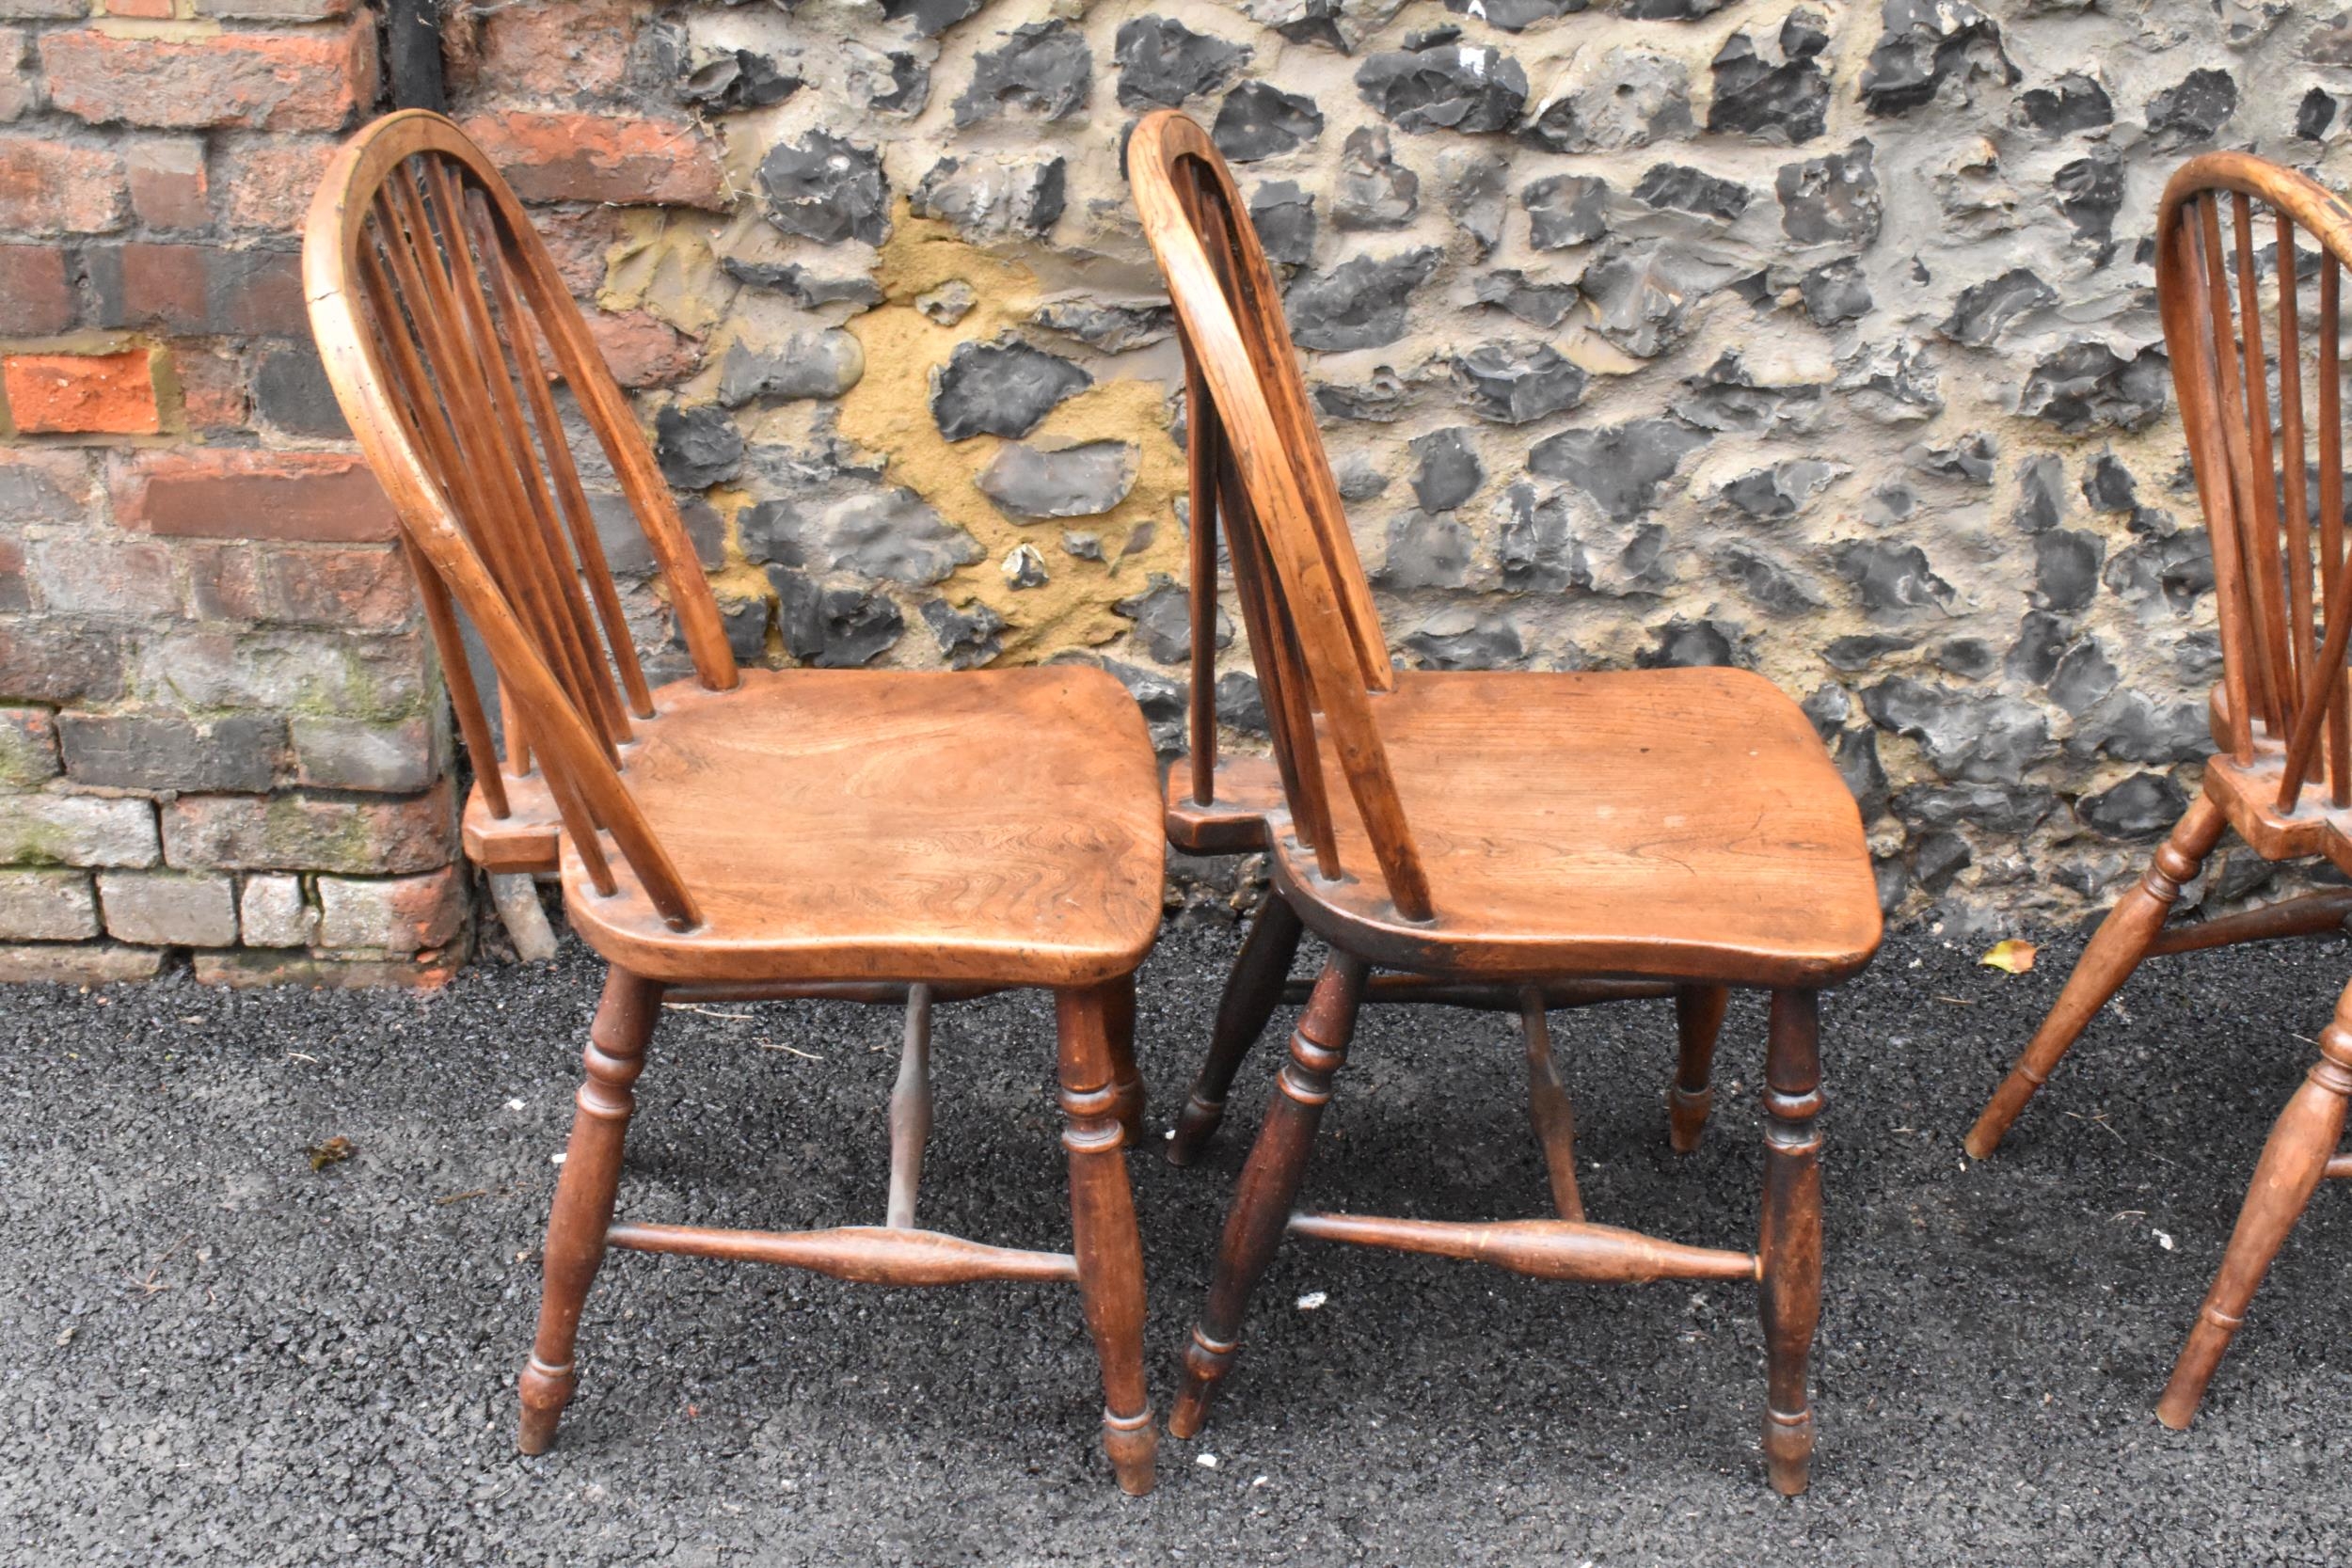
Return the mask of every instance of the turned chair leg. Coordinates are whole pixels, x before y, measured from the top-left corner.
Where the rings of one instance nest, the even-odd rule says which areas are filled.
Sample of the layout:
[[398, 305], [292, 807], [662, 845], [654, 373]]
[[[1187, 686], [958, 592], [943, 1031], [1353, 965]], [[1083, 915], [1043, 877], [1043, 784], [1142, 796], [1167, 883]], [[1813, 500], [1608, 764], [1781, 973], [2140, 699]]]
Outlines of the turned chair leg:
[[2211, 797], [2201, 794], [2160, 848], [2137, 886], [2113, 907], [2097, 930], [2047, 1016], [1963, 1141], [1968, 1154], [1981, 1160], [1989, 1155], [2090, 1020], [2134, 972], [2161, 930], [2185, 882], [2195, 877], [2227, 824], [2223, 812]]
[[586, 1077], [576, 1097], [577, 1111], [553, 1203], [544, 1251], [544, 1292], [532, 1352], [517, 1382], [521, 1406], [518, 1446], [527, 1454], [541, 1454], [553, 1445], [559, 1419], [577, 1385], [573, 1350], [584, 1300], [601, 1261], [617, 1190], [625, 1131], [635, 1102], [631, 1086], [643, 1069], [643, 1053], [659, 1016], [660, 987], [615, 967], [609, 974], [584, 1055]]
[[1720, 1029], [1730, 998], [1727, 987], [1686, 984], [1676, 990], [1676, 1008], [1678, 1040], [1677, 1070], [1668, 1095], [1670, 1144], [1677, 1154], [1695, 1151], [1712, 1107], [1711, 1068]]
[[1116, 1099], [1115, 1114], [1121, 1124], [1129, 1146], [1140, 1147], [1145, 1137], [1146, 1092], [1136, 1063], [1134, 1044], [1136, 1016], [1136, 1000], [1131, 975], [1126, 983], [1107, 988], [1104, 992], [1104, 1025]]
[[1298, 915], [1279, 894], [1268, 893], [1254, 919], [1221, 995], [1209, 1050], [1166, 1148], [1169, 1162], [1180, 1166], [1190, 1164], [1216, 1132], [1223, 1117], [1226, 1098], [1240, 1063], [1263, 1032], [1278, 1002], [1302, 934]]
[[2321, 1057], [2280, 1116], [2267, 1140], [2222, 1262], [2156, 1409], [2160, 1421], [2176, 1430], [2187, 1427], [2266, 1270], [2304, 1211], [2336, 1150], [2346, 1121], [2347, 1095], [2352, 1093], [2352, 988], [2347, 988], [2320, 1043]]
[[1120, 1118], [1113, 1022], [1122, 1013], [1133, 1018], [1133, 976], [1089, 990], [1057, 993], [1059, 1043], [1059, 1084], [1070, 1171], [1073, 1246], [1084, 1313], [1097, 1351], [1104, 1391], [1104, 1445], [1121, 1490], [1137, 1497], [1152, 1490], [1157, 1436], [1146, 1386], [1143, 1348], [1145, 1296], [1141, 1244], [1124, 1153], [1128, 1133]]
[[1771, 998], [1767, 1068], [1765, 1188], [1760, 1243], [1760, 1307], [1768, 1357], [1768, 1398], [1762, 1442], [1772, 1486], [1784, 1497], [1806, 1490], [1815, 1435], [1807, 1386], [1811, 1347], [1819, 1321], [1821, 1275], [1821, 1224], [1819, 1156], [1821, 1139], [1816, 1119], [1823, 1105], [1818, 1051], [1818, 999], [1812, 991], [1778, 990]]
[[1354, 956], [1335, 951], [1325, 966], [1291, 1041], [1290, 1057], [1278, 1075], [1278, 1085], [1240, 1179], [1226, 1225], [1207, 1301], [1185, 1350], [1179, 1397], [1168, 1422], [1171, 1433], [1181, 1438], [1195, 1437], [1202, 1426], [1214, 1385], [1227, 1372], [1236, 1353], [1248, 1298], [1270, 1262], [1288, 1224], [1322, 1113], [1351, 1039], [1366, 967]]

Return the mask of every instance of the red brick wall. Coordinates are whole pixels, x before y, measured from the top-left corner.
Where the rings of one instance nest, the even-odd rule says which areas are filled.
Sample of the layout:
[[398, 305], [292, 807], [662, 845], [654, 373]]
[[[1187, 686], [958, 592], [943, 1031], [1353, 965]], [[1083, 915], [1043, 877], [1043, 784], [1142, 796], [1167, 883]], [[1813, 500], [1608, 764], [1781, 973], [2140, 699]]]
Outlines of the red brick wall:
[[384, 498], [353, 452], [310, 345], [299, 286], [299, 221], [319, 171], [340, 136], [380, 106], [375, 18], [350, 0], [0, 0], [0, 978], [90, 979], [151, 974], [186, 954], [203, 980], [431, 980], [463, 953], [468, 911], [437, 680]]

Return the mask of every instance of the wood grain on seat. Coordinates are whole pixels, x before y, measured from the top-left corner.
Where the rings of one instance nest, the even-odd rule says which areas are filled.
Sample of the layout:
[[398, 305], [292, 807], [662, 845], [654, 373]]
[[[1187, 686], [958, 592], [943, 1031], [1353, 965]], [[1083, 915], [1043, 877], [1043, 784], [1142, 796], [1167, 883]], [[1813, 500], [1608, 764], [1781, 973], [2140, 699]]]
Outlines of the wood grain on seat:
[[[1515, 975], [1612, 972], [1759, 986], [1830, 986], [1867, 965], [1883, 934], [1880, 907], [1859, 814], [1806, 718], [1788, 698], [1762, 677], [1731, 669], [1588, 673], [1406, 673], [1375, 709], [1403, 800], [1429, 866], [1435, 917], [1425, 924], [1401, 921], [1376, 881], [1323, 882], [1294, 833], [1273, 835], [1277, 874], [1302, 893], [1302, 917], [1377, 962], [1416, 970]], [[1353, 814], [1333, 814], [1343, 864], [1374, 865]], [[1338, 759], [1328, 747], [1322, 753], [1336, 790]]]
[[1153, 755], [1139, 710], [1117, 679], [1095, 668], [1057, 666], [960, 673], [746, 670], [738, 691], [714, 694], [685, 681], [656, 692], [661, 721], [643, 726], [623, 760], [631, 793], [698, 899], [705, 921], [689, 933], [671, 929], [626, 875], [615, 896], [599, 895], [565, 846], [566, 911], [584, 939], [613, 961], [657, 980], [918, 978], [1060, 987], [1090, 985], [1132, 972], [1150, 949], [1159, 922], [1164, 858]]

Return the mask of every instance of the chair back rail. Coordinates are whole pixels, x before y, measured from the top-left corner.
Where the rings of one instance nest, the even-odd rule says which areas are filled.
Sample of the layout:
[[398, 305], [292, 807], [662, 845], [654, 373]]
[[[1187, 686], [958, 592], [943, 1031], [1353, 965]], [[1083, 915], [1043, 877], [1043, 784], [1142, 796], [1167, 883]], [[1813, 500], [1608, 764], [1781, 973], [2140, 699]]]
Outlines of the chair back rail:
[[1271, 270], [1227, 166], [1205, 132], [1183, 113], [1164, 110], [1145, 118], [1128, 142], [1128, 171], [1143, 229], [1172, 295], [1186, 371], [1193, 607], [1192, 778], [1197, 800], [1211, 800], [1216, 752], [1214, 686], [1216, 531], [1221, 522], [1292, 823], [1326, 878], [1343, 876], [1315, 720], [1320, 715], [1391, 903], [1406, 920], [1433, 917], [1427, 874], [1402, 805], [1375, 715], [1374, 698], [1394, 687], [1387, 644], [1303, 384]]
[[[2158, 214], [2158, 285], [2165, 332], [2201, 506], [2209, 524], [2223, 658], [2229, 752], [2241, 764], [2253, 760], [2255, 726], [2285, 752], [2277, 808], [2292, 814], [2307, 787], [2321, 784], [2332, 807], [2352, 806], [2352, 695], [2344, 664], [2352, 631], [2352, 562], [2345, 559], [2341, 293], [2344, 264], [2352, 255], [2352, 207], [2307, 177], [2243, 153], [2212, 153], [2189, 161], [2169, 182]], [[2306, 332], [2306, 297], [2316, 302]]]
[[489, 729], [460, 631], [458, 610], [471, 621], [495, 667], [510, 771], [542, 768], [574, 850], [599, 894], [617, 891], [607, 840], [668, 922], [682, 928], [700, 923], [694, 902], [622, 780], [623, 749], [655, 708], [550, 380], [564, 384], [644, 531], [700, 685], [728, 690], [739, 678], [711, 593], [645, 439], [520, 204], [481, 150], [443, 116], [410, 109], [382, 118], [355, 136], [332, 164], [306, 220], [304, 272], [313, 328], [337, 400], [397, 513], [460, 725], [494, 814], [506, 810]]

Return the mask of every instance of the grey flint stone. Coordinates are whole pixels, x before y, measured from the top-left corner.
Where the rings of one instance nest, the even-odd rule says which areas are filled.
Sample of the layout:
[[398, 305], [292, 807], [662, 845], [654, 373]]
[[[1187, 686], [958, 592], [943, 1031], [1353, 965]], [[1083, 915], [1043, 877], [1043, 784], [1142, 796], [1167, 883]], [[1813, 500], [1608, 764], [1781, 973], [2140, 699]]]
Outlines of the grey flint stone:
[[1404, 647], [1426, 668], [1440, 670], [1476, 670], [1506, 668], [1519, 663], [1525, 657], [1524, 641], [1518, 630], [1506, 615], [1491, 611], [1481, 612], [1459, 607], [1438, 610], [1404, 638]]
[[1821, 657], [1834, 669], [1844, 673], [1855, 673], [1873, 667], [1884, 655], [1906, 652], [1916, 646], [1916, 639], [1889, 633], [1845, 635], [1834, 640], [1823, 649]]
[[894, 51], [882, 55], [880, 70], [867, 69], [857, 77], [864, 85], [866, 106], [877, 113], [911, 118], [920, 114], [928, 103], [930, 81], [929, 67], [912, 53]]
[[1092, 385], [1092, 376], [1081, 367], [1008, 336], [990, 342], [959, 343], [946, 367], [934, 372], [930, 403], [934, 419], [944, 437], [956, 442], [982, 433], [1015, 438], [1028, 435], [1053, 406]]
[[1285, 293], [1284, 307], [1297, 345], [1313, 350], [1340, 351], [1382, 346], [1404, 336], [1411, 293], [1426, 282], [1444, 254], [1435, 247], [1422, 247], [1384, 258], [1358, 256], [1325, 273], [1300, 275]]
[[1526, 423], [1578, 406], [1590, 381], [1587, 372], [1546, 342], [1502, 341], [1484, 344], [1454, 358], [1452, 366], [1467, 404], [1482, 418], [1507, 424]]
[[1400, 592], [1436, 588], [1456, 588], [1466, 585], [1473, 543], [1470, 530], [1452, 516], [1433, 516], [1411, 511], [1391, 522], [1383, 563], [1374, 579], [1379, 586]]
[[1857, 261], [1843, 257], [1807, 272], [1800, 284], [1801, 298], [1809, 318], [1817, 326], [1831, 327], [1864, 316], [1874, 308], [1874, 301]]
[[1119, 354], [1166, 341], [1176, 333], [1173, 307], [1106, 304], [1085, 298], [1050, 302], [1040, 308], [1031, 319], [1039, 326], [1072, 337], [1103, 353]]
[[1520, 197], [1531, 216], [1531, 245], [1539, 250], [1569, 248], [1589, 244], [1608, 234], [1609, 188], [1604, 181], [1593, 176], [1559, 175], [1531, 182]]
[[[1154, 659], [1164, 664], [1183, 664], [1191, 655], [1190, 600], [1186, 589], [1163, 574], [1152, 573], [1143, 594], [1114, 602], [1113, 612], [1136, 622], [1136, 633]], [[1231, 645], [1233, 635], [1232, 624], [1220, 606], [1216, 619], [1216, 642], [1220, 649]]]
[[1059, 218], [1065, 207], [1066, 173], [1062, 158], [963, 160], [943, 157], [929, 170], [909, 198], [913, 214], [951, 222], [964, 237], [978, 244], [1012, 236], [1043, 237]]
[[1799, 515], [1820, 491], [1848, 470], [1837, 465], [1818, 459], [1791, 459], [1742, 474], [1722, 484], [1716, 493], [1724, 503], [1744, 515], [1761, 521], [1775, 521]]
[[1737, 668], [1744, 663], [1734, 633], [1708, 617], [1693, 622], [1677, 616], [1657, 629], [1653, 646], [1636, 655], [1636, 664], [1643, 668]]
[[1620, 426], [1563, 431], [1536, 444], [1529, 453], [1528, 467], [1537, 475], [1565, 481], [1591, 498], [1610, 518], [1620, 521], [1631, 520], [1656, 506], [1663, 486], [1672, 479], [1685, 457], [1706, 444], [1708, 436], [1676, 420], [1645, 420]]
[[987, 664], [1002, 652], [1001, 634], [1006, 623], [991, 607], [976, 600], [961, 609], [949, 606], [945, 599], [933, 599], [922, 604], [920, 612], [931, 631], [941, 654], [951, 669], [965, 670]]
[[1884, 0], [1882, 8], [1883, 34], [1860, 79], [1860, 93], [1866, 107], [1876, 116], [1899, 116], [1930, 103], [1948, 85], [1964, 95], [1980, 80], [2006, 87], [2021, 79], [2004, 49], [1999, 23], [1964, 0]]
[[1728, 223], [1741, 216], [1753, 198], [1744, 186], [1687, 166], [1661, 164], [1650, 166], [1633, 191], [1634, 198], [1654, 209], [1682, 212]]
[[959, 278], [950, 280], [918, 296], [914, 303], [918, 311], [936, 325], [951, 327], [962, 320], [977, 303], [977, 294], [968, 282]]
[[1707, 368], [1685, 381], [1685, 393], [1671, 404], [1675, 417], [1707, 431], [1761, 434], [1784, 427], [1803, 432], [1817, 424], [1824, 390], [1818, 384], [1761, 387], [1737, 351], [1726, 351]]
[[2081, 820], [2096, 832], [2112, 839], [2147, 839], [2169, 829], [2186, 810], [2188, 797], [2168, 775], [2143, 771], [2127, 778], [2107, 790], [2082, 799], [2075, 809]]
[[1156, 750], [1163, 755], [1182, 752], [1186, 746], [1187, 689], [1184, 684], [1160, 673], [1121, 661], [1104, 658], [1101, 666], [1122, 683], [1140, 708]]
[[728, 257], [722, 260], [723, 270], [739, 281], [752, 286], [779, 290], [802, 309], [812, 309], [837, 303], [850, 303], [863, 309], [882, 303], [882, 290], [864, 276], [827, 276], [815, 273], [801, 263], [764, 263]]
[[1507, 163], [1501, 155], [1451, 147], [1439, 153], [1438, 175], [1448, 215], [1471, 241], [1478, 260], [1486, 260], [1499, 243], [1508, 211]]
[[2053, 187], [2060, 210], [2085, 240], [2104, 243], [2109, 240], [2124, 197], [2124, 177], [2122, 162], [2110, 154], [2093, 153], [2061, 166], [2053, 176]]
[[1262, 183], [1249, 196], [1249, 214], [1270, 262], [1304, 267], [1312, 263], [1316, 230], [1314, 198], [1295, 182], [1286, 181]]
[[2237, 85], [2228, 71], [2212, 68], [2196, 69], [2174, 87], [2157, 93], [2149, 102], [2146, 119], [2153, 148], [2168, 151], [2186, 146], [2209, 142], [2235, 112], [2238, 100]]
[[1995, 693], [1967, 692], [1928, 685], [1904, 676], [1892, 676], [1863, 691], [1864, 707], [1877, 725], [1918, 739], [1937, 771], [1952, 781], [2012, 783], [2029, 768], [2058, 752], [2041, 710], [2019, 699]]
[[1708, 131], [1739, 135], [1768, 143], [1801, 146], [1824, 133], [1831, 84], [1818, 58], [1829, 40], [1820, 14], [1801, 8], [1789, 12], [1776, 30], [1764, 27], [1730, 34], [1710, 63], [1714, 89], [1707, 124]]
[[1380, 367], [1367, 381], [1351, 386], [1321, 381], [1311, 385], [1311, 394], [1318, 410], [1327, 418], [1378, 423], [1388, 423], [1402, 418], [1414, 402], [1411, 389], [1389, 367]]
[[1593, 578], [1581, 544], [1570, 532], [1567, 501], [1561, 494], [1540, 496], [1534, 485], [1523, 482], [1509, 486], [1495, 509], [1502, 520], [1498, 531], [1497, 552], [1505, 588], [1519, 592], [1553, 593], [1567, 588], [1590, 588]]
[[913, 490], [902, 488], [853, 496], [814, 515], [801, 503], [782, 500], [760, 503], [746, 510], [739, 521], [739, 531], [747, 559], [820, 572], [839, 571], [916, 586], [937, 582], [982, 558], [983, 550], [971, 536], [945, 520]]
[[1270, 726], [1259, 684], [1254, 674], [1244, 671], [1230, 671], [1218, 675], [1215, 689], [1216, 710], [1220, 722], [1243, 733], [1263, 736], [1270, 734]]
[[1392, 230], [1409, 225], [1418, 210], [1419, 177], [1394, 160], [1389, 132], [1379, 127], [1361, 127], [1350, 133], [1344, 144], [1333, 201], [1333, 222], [1342, 230]]
[[1638, 48], [1616, 48], [1568, 90], [1542, 103], [1519, 134], [1524, 143], [1552, 152], [1583, 153], [1636, 149], [1688, 136], [1693, 129], [1687, 67], [1671, 55]]
[[883, 243], [889, 235], [889, 189], [878, 154], [818, 130], [811, 130], [799, 143], [778, 142], [759, 164], [756, 179], [767, 221], [785, 232], [828, 244], [850, 238], [872, 245]]
[[1140, 109], [1155, 106], [1179, 107], [1189, 98], [1208, 94], [1223, 87], [1252, 55], [1250, 48], [1193, 31], [1178, 20], [1153, 15], [1130, 19], [1120, 25], [1113, 55], [1120, 73], [1116, 101], [1123, 107]]
[[2018, 99], [2019, 111], [2026, 122], [2038, 130], [2054, 136], [2104, 127], [2114, 122], [2113, 103], [2103, 86], [2091, 76], [2070, 71], [2042, 86], [2024, 91]]
[[1652, 358], [1672, 349], [1689, 334], [1691, 307], [1731, 279], [1733, 270], [1676, 248], [1663, 240], [1609, 240], [1583, 271], [1581, 287], [1592, 308], [1592, 325], [1608, 341], [1636, 358]]
[[1321, 135], [1325, 118], [1311, 99], [1281, 91], [1264, 82], [1252, 80], [1236, 87], [1224, 98], [1211, 130], [1212, 138], [1221, 154], [1232, 163], [1252, 162], [1291, 151]]
[[1774, 189], [1782, 208], [1782, 227], [1790, 239], [1801, 245], [1837, 244], [1867, 249], [1879, 236], [1883, 212], [1880, 187], [1873, 166], [1874, 148], [1867, 139], [1854, 142], [1845, 153], [1832, 153], [1780, 166]]
[[1485, 468], [1468, 431], [1456, 426], [1414, 438], [1406, 448], [1415, 461], [1411, 485], [1422, 510], [1432, 513], [1449, 512], [1474, 495], [1485, 480]]
[[2019, 397], [2019, 413], [2042, 420], [2070, 435], [2108, 428], [2137, 431], [2169, 407], [2170, 367], [2161, 345], [2152, 345], [2126, 360], [2103, 342], [2092, 341], [2072, 342], [2035, 365]]
[[1516, 61], [1493, 48], [1462, 43], [1454, 36], [1440, 36], [1404, 51], [1377, 53], [1367, 58], [1355, 76], [1363, 100], [1406, 132], [1448, 130], [1465, 135], [1505, 130], [1515, 122], [1527, 99], [1528, 78]]
[[2175, 615], [2187, 615], [2194, 608], [2196, 599], [2213, 589], [2215, 579], [2209, 537], [2202, 531], [2151, 540], [2120, 550], [2110, 560], [2102, 579], [2110, 590], [2123, 600], [2152, 609], [2160, 604]]
[[1984, 348], [1994, 342], [2013, 321], [2057, 303], [2057, 293], [2029, 268], [2019, 267], [1963, 290], [1956, 301], [1952, 311], [1937, 329], [1947, 338], [1971, 347]]
[[1502, 31], [1517, 33], [1539, 23], [1565, 15], [1580, 13], [1588, 8], [1593, 0], [1446, 0], [1448, 9], [1456, 13], [1477, 17]]
[[1048, 121], [1068, 118], [1084, 108], [1091, 87], [1091, 55], [1084, 36], [1059, 19], [1016, 26], [1002, 47], [977, 55], [968, 86], [954, 106], [955, 124], [963, 128], [1015, 107]]
[[864, 373], [864, 348], [853, 335], [838, 329], [792, 335], [771, 347], [758, 347], [739, 339], [731, 343], [723, 360], [717, 397], [722, 404], [733, 408], [760, 396], [792, 400], [839, 397], [853, 388]]
[[2114, 692], [2121, 680], [2120, 672], [2108, 658], [2095, 637], [2088, 637], [2065, 651], [2047, 681], [2047, 689], [2052, 701], [2071, 715], [2081, 716]]
[[2079, 610], [2090, 603], [2098, 588], [2106, 544], [2097, 534], [2055, 529], [2034, 536], [2036, 601], [2043, 608], [2061, 612]]
[[2010, 517], [2012, 524], [2026, 533], [2040, 533], [2058, 527], [2066, 513], [2063, 492], [2063, 460], [2056, 453], [2038, 453], [2019, 466], [2020, 499]]
[[883, 15], [888, 20], [911, 19], [920, 36], [934, 37], [958, 23], [978, 13], [987, 0], [882, 0]]
[[853, 668], [871, 662], [897, 642], [903, 631], [903, 618], [896, 604], [883, 595], [850, 586], [826, 584], [799, 572], [771, 565], [766, 574], [778, 594], [777, 621], [787, 650], [800, 662], [820, 668]]
[[780, 69], [771, 57], [747, 49], [691, 50], [676, 61], [678, 97], [717, 113], [769, 106], [786, 101], [804, 84], [800, 76]]
[[1923, 549], [1916, 545], [1877, 540], [1857, 540], [1838, 547], [1835, 558], [1838, 574], [1853, 586], [1867, 613], [1899, 615], [1921, 609], [1947, 610], [1955, 596], [1954, 588], [1932, 571]]
[[1051, 451], [1018, 442], [1004, 444], [974, 483], [1002, 511], [1023, 519], [1039, 520], [1095, 515], [1110, 511], [1129, 493], [1137, 473], [1138, 451], [1132, 443], [1097, 441]]
[[1497, 269], [1481, 275], [1473, 281], [1473, 297], [1477, 303], [1493, 306], [1526, 323], [1546, 329], [1558, 327], [1582, 300], [1581, 293], [1574, 284], [1535, 282], [1517, 269]]
[[730, 477], [739, 468], [745, 449], [745, 439], [723, 410], [707, 405], [685, 407], [674, 404], [663, 407], [656, 416], [656, 457], [665, 479], [675, 488], [699, 491]]

